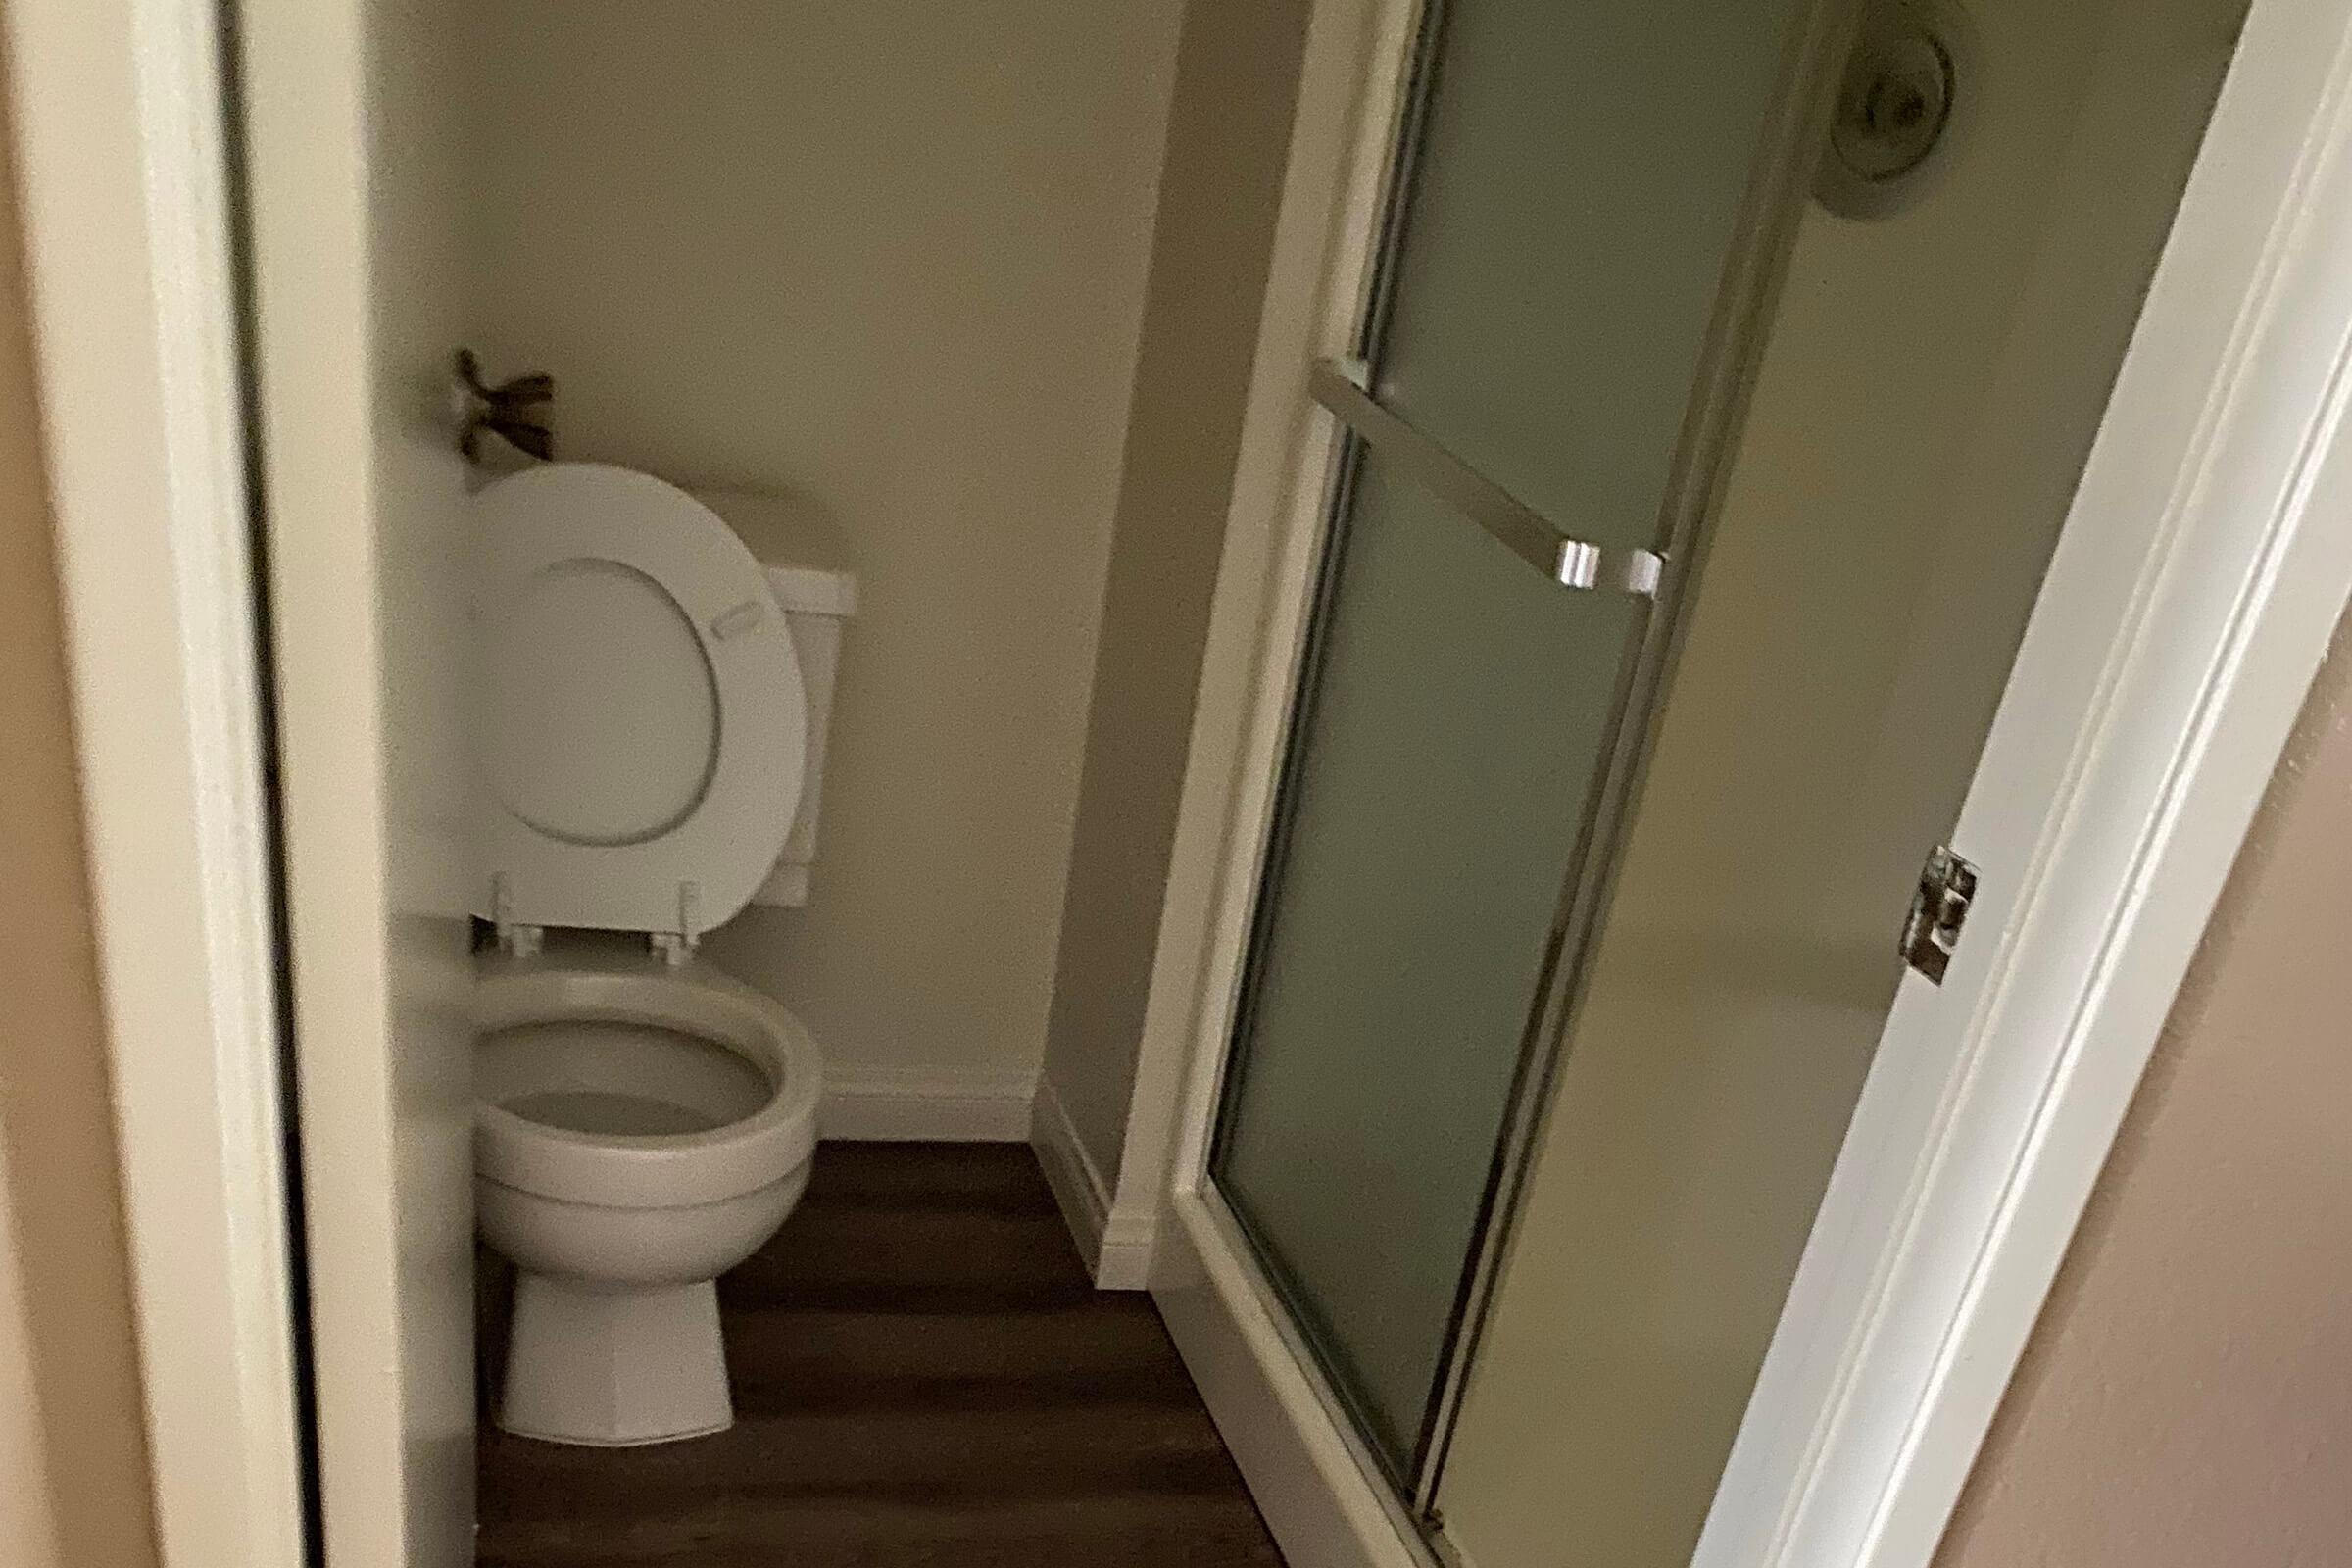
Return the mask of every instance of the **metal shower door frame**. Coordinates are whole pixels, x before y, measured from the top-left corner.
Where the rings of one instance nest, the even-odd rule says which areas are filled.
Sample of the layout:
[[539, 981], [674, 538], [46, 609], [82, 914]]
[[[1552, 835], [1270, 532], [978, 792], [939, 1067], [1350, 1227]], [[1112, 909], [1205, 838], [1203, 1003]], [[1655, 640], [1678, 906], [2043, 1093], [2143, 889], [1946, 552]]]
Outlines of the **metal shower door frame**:
[[[1858, 16], [1858, 0], [1808, 0], [1786, 42], [1773, 115], [1760, 136], [1676, 446], [1653, 549], [1602, 549], [1525, 504], [1379, 401], [1374, 391], [1446, 21], [1447, 0], [1424, 0], [1383, 196], [1378, 241], [1352, 357], [1321, 361], [1310, 372], [1309, 394], [1341, 427], [1321, 503], [1324, 525], [1306, 638], [1293, 688], [1273, 820], [1258, 863], [1277, 865], [1289, 834], [1300, 737], [1312, 714], [1329, 604], [1361, 451], [1376, 447], [1418, 483], [1567, 590], [1622, 593], [1648, 601], [1614, 676], [1601, 770], [1578, 806], [1578, 824], [1462, 1273], [1408, 1474], [1390, 1474], [1424, 1533], [1435, 1543], [1443, 1530], [1433, 1504], [1472, 1362], [1521, 1206], [1528, 1168], [1581, 1002], [1592, 951], [1607, 909], [1625, 824], [1650, 751], [1712, 517], [1724, 491], [1770, 319], [1834, 104], [1834, 87]], [[1228, 1058], [1249, 1028], [1277, 879], [1261, 872], [1246, 940], [1243, 980], [1226, 1044]], [[1298, 1295], [1240, 1207], [1228, 1204], [1276, 1292], [1298, 1319]], [[1228, 1070], [1219, 1085], [1207, 1182], [1214, 1186], [1214, 1155], [1240, 1078]], [[1306, 1335], [1334, 1394], [1360, 1429], [1367, 1423], [1310, 1334]]]

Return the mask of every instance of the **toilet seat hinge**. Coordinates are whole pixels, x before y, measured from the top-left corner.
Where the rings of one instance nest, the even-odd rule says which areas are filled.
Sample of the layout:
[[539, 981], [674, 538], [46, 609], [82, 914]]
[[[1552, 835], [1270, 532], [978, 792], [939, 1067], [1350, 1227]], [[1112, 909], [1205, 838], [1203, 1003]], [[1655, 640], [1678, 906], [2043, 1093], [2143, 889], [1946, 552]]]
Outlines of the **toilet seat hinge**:
[[683, 965], [690, 958], [699, 942], [699, 884], [691, 879], [678, 883], [678, 927], [675, 933], [658, 932], [650, 934], [652, 947], [669, 966]]
[[492, 913], [497, 943], [502, 952], [516, 957], [530, 957], [541, 952], [544, 930], [542, 926], [517, 923], [513, 918], [513, 896], [508, 873], [500, 872], [492, 876]]

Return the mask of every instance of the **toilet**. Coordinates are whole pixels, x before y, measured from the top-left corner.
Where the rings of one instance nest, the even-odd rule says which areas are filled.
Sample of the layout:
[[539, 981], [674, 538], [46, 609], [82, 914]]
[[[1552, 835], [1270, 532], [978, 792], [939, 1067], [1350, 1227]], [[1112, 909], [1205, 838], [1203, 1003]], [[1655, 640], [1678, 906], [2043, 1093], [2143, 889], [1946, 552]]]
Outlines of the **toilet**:
[[691, 493], [645, 474], [598, 464], [546, 464], [495, 480], [472, 497], [474, 624], [483, 667], [475, 696], [475, 913], [496, 930], [475, 980], [475, 1189], [480, 1236], [517, 1269], [513, 1319], [497, 1423], [510, 1433], [560, 1443], [614, 1446], [658, 1443], [721, 1431], [733, 1421], [714, 1280], [772, 1238], [807, 1187], [823, 1068], [816, 1045], [789, 1009], [697, 957], [701, 937], [751, 904], [806, 900], [835, 655], [855, 588], [776, 497]]

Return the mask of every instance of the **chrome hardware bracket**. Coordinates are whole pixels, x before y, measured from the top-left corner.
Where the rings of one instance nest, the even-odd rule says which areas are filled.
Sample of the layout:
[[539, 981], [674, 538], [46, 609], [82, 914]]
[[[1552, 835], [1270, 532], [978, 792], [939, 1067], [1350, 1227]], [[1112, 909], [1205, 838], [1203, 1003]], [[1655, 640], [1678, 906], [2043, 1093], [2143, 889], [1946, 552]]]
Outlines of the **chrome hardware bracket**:
[[545, 927], [515, 922], [513, 918], [513, 898], [508, 873], [500, 872], [492, 877], [492, 906], [494, 932], [499, 949], [511, 956], [524, 958], [534, 956], [542, 951]]
[[698, 945], [701, 933], [699, 919], [699, 883], [689, 880], [678, 883], [678, 931], [649, 933], [651, 950], [669, 967], [681, 966], [690, 960]]
[[1907, 965], [1934, 983], [1941, 985], [1980, 883], [1978, 869], [1946, 845], [1938, 845], [1928, 856], [1902, 928], [1899, 951]]

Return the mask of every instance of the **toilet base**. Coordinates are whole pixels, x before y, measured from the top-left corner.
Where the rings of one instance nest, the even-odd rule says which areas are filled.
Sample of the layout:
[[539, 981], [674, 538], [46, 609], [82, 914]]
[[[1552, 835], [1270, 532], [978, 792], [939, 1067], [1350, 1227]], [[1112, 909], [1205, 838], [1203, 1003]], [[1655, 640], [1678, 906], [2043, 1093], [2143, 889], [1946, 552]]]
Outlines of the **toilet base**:
[[517, 1271], [510, 1349], [496, 1424], [506, 1432], [546, 1442], [600, 1446], [630, 1446], [719, 1433], [733, 1423], [714, 1282], [616, 1288]]

